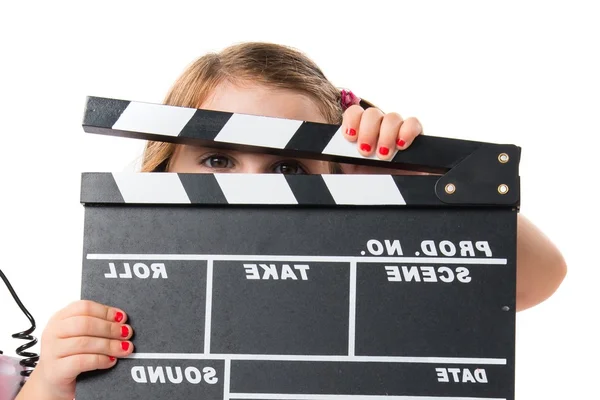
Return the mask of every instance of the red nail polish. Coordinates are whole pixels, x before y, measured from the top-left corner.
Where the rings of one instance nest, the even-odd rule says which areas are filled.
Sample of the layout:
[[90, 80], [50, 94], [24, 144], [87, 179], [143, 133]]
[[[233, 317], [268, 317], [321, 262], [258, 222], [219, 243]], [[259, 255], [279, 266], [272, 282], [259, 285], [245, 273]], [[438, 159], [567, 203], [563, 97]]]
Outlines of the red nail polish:
[[129, 333], [129, 330], [127, 326], [122, 326], [121, 329], [121, 336], [123, 337], [127, 337]]
[[129, 342], [123, 341], [125, 342], [121, 342], [121, 346], [124, 351], [127, 351], [129, 348]]
[[404, 146], [406, 142], [402, 139], [400, 139], [397, 141], [397, 145], [400, 147], [403, 147]]
[[123, 320], [124, 316], [122, 312], [117, 312], [115, 316], [115, 321], [117, 322], [121, 322]]
[[383, 146], [381, 146], [379, 150], [380, 154], [385, 155], [383, 156], [388, 155], [389, 151], [389, 149], [387, 147]]
[[113, 362], [117, 359], [115, 357], [109, 356], [109, 360], [112, 362]]
[[362, 145], [361, 143], [360, 149], [366, 152], [370, 152], [371, 150], [371, 146], [369, 144], [365, 143], [363, 143]]
[[356, 133], [355, 129], [349, 128], [346, 130], [346, 134], [350, 136], [355, 136], [356, 134]]

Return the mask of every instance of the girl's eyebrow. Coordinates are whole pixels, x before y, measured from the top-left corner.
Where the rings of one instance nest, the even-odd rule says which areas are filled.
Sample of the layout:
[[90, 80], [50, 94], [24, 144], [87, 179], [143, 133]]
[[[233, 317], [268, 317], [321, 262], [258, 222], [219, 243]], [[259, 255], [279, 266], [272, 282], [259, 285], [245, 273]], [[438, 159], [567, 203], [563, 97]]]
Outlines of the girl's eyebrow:
[[185, 145], [185, 148], [191, 151], [200, 152], [198, 151], [213, 150], [224, 150], [222, 149], [218, 149], [209, 147], [193, 145]]

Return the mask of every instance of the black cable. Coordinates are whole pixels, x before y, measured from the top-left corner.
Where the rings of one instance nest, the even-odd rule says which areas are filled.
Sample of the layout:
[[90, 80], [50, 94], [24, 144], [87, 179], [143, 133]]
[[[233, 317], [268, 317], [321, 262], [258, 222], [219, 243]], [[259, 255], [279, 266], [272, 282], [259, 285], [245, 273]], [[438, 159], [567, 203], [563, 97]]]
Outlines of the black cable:
[[36, 366], [39, 359], [39, 354], [25, 351], [37, 344], [37, 339], [31, 335], [36, 328], [35, 321], [33, 317], [25, 307], [14, 290], [4, 273], [0, 270], [0, 276], [6, 285], [15, 301], [25, 315], [29, 320], [31, 324], [31, 327], [25, 331], [16, 333], [12, 335], [13, 338], [25, 340], [29, 340], [29, 342], [17, 348], [16, 351], [17, 355], [24, 358], [20, 361], [20, 365], [24, 367], [24, 371], [21, 371], [21, 376], [25, 377], [29, 377], [31, 373]]

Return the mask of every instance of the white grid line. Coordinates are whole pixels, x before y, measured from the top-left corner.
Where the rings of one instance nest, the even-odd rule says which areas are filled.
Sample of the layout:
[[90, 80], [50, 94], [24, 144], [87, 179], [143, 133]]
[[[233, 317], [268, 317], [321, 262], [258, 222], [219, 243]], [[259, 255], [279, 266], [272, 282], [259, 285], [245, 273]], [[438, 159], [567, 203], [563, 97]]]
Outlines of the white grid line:
[[348, 354], [350, 357], [355, 356], [355, 336], [356, 314], [356, 290], [357, 268], [356, 262], [351, 262], [350, 267], [350, 278], [349, 301], [349, 323], [348, 346]]
[[507, 258], [476, 258], [454, 257], [408, 257], [348, 256], [303, 256], [281, 255], [223, 255], [201, 254], [119, 254], [97, 253], [90, 253], [85, 256], [89, 260], [167, 260], [190, 261], [202, 260], [225, 261], [282, 261], [293, 262], [297, 261], [312, 262], [345, 262], [368, 263], [395, 263], [436, 264], [464, 264], [507, 265]]
[[224, 370], [224, 400], [228, 400], [231, 399], [230, 392], [230, 381], [231, 363], [231, 359], [225, 359]]
[[507, 365], [507, 358], [479, 358], [457, 357], [424, 357], [402, 356], [360, 356], [332, 355], [289, 355], [267, 354], [224, 354], [184, 353], [133, 353], [126, 358], [133, 359], [166, 359], [189, 360], [239, 360], [262, 361], [317, 362], [356, 362], [389, 363], [416, 363], [439, 364], [470, 364], [493, 365]]
[[210, 354], [211, 336], [212, 307], [212, 296], [213, 274], [213, 260], [208, 260], [207, 264], [206, 287], [206, 297], [205, 320], [204, 350], [204, 354]]

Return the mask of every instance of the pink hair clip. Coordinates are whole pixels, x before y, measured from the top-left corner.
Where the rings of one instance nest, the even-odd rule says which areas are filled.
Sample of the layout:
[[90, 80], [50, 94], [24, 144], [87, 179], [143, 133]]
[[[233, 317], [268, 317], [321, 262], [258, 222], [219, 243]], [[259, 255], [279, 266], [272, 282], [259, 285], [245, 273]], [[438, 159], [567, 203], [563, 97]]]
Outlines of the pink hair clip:
[[360, 98], [355, 95], [355, 94], [348, 90], [342, 89], [341, 92], [341, 102], [342, 110], [344, 111], [352, 105], [359, 105], [361, 100]]

